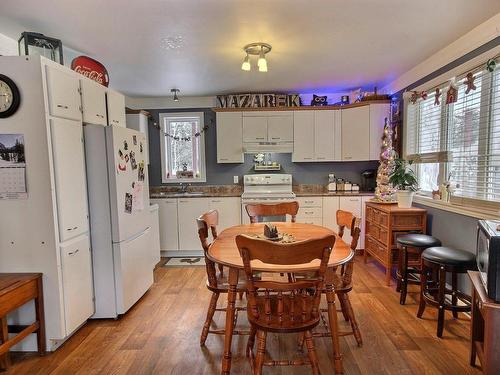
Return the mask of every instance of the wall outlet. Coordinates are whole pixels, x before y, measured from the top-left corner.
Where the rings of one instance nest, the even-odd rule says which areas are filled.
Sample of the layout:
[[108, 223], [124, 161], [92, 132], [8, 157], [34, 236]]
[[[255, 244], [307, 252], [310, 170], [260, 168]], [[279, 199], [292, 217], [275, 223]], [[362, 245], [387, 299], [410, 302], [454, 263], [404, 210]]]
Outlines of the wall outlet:
[[238, 184], [239, 182], [239, 176], [233, 176], [233, 180], [234, 184]]

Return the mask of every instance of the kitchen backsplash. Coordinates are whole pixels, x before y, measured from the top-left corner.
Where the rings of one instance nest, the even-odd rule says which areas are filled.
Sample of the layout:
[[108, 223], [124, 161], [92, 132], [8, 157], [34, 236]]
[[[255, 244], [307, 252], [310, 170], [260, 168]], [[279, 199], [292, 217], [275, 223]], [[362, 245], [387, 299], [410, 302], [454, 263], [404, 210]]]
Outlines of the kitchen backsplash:
[[[233, 185], [233, 176], [238, 175], [241, 185], [242, 175], [256, 173], [253, 169], [253, 155], [245, 153], [244, 164], [218, 164], [216, 160], [216, 131], [215, 127], [216, 115], [212, 110], [205, 108], [193, 108], [191, 109], [161, 109], [147, 110], [152, 114], [154, 121], [159, 123], [159, 113], [178, 112], [204, 112], [204, 123], [210, 127], [205, 133], [206, 171], [206, 185]], [[361, 172], [368, 169], [376, 169], [379, 161], [351, 162], [298, 163], [292, 163], [290, 154], [273, 154], [273, 159], [282, 165], [281, 173], [293, 174], [293, 185], [302, 184], [328, 184], [328, 173], [334, 173], [338, 177], [360, 184], [361, 180]], [[150, 180], [150, 186], [157, 186], [162, 185], [161, 176], [160, 131], [150, 123], [149, 132], [150, 162], [149, 176]]]

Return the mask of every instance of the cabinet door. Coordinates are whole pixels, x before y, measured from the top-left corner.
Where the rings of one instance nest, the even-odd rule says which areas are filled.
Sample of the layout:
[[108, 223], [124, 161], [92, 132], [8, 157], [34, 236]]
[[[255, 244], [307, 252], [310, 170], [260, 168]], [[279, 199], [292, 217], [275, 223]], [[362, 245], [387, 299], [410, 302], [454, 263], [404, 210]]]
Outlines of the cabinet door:
[[303, 111], [294, 111], [294, 148], [292, 156], [292, 162], [309, 162], [314, 160], [314, 111], [304, 110]]
[[326, 110], [316, 110], [314, 113], [314, 138], [315, 160], [320, 161], [333, 161], [335, 158], [335, 124], [334, 111]]
[[62, 119], [51, 119], [50, 124], [54, 167], [56, 199], [58, 216], [60, 241], [64, 241], [88, 231], [87, 199], [86, 186], [86, 176], [85, 171], [82, 126], [81, 122], [77, 121]]
[[178, 202], [179, 238], [179, 250], [202, 250], [201, 244], [198, 236], [196, 220], [200, 215], [208, 211], [208, 200], [205, 198], [191, 198], [189, 199], [179, 199]]
[[[362, 219], [362, 198], [358, 196], [359, 197], [339, 197], [339, 209], [350, 212], [358, 218]], [[350, 244], [352, 237], [347, 229], [344, 233], [343, 240], [348, 244]], [[358, 242], [357, 249], [361, 248], [359, 239]]]
[[268, 133], [267, 138], [269, 142], [293, 142], [293, 113], [284, 111], [282, 112], [269, 112], [267, 122], [268, 129]]
[[260, 142], [267, 141], [267, 130], [268, 122], [267, 116], [243, 116], [243, 142]]
[[241, 221], [241, 202], [239, 197], [222, 197], [220, 198], [209, 198], [209, 209], [212, 210], [214, 209], [218, 211], [219, 215], [219, 223], [217, 229], [218, 233], [231, 226], [239, 225]]
[[368, 104], [367, 106], [356, 107], [342, 110], [342, 160], [347, 161], [357, 161], [370, 160], [369, 123], [370, 112]]
[[382, 104], [370, 104], [370, 160], [379, 160], [380, 155], [381, 151], [383, 132], [386, 118], [390, 121], [390, 104], [386, 103]]
[[65, 317], [66, 335], [70, 335], [94, 313], [94, 303], [92, 270], [89, 237], [85, 235], [68, 242], [61, 246], [61, 262]]
[[81, 110], [80, 87], [80, 82], [77, 76], [71, 73], [62, 71], [54, 67], [48, 66], [47, 65], [46, 70], [47, 81], [48, 99], [50, 115], [52, 116], [76, 120], [81, 120], [82, 116]]
[[151, 229], [151, 269], [154, 269], [157, 263], [161, 260], [160, 245], [160, 241], [159, 218], [159, 209], [150, 209]]
[[106, 108], [106, 91], [105, 87], [89, 79], [81, 79], [82, 100], [83, 120], [84, 123], [107, 126]]
[[114, 90], [108, 89], [107, 94], [107, 107], [108, 125], [115, 125], [123, 127], [126, 127], [125, 102], [125, 97], [120, 93]]
[[323, 197], [323, 226], [328, 228], [334, 231], [334, 232], [338, 232], [338, 226], [336, 220], [336, 213], [339, 208], [339, 197]]
[[242, 132], [242, 112], [221, 112], [217, 114], [216, 130], [217, 136], [217, 163], [244, 163]]
[[159, 206], [159, 221], [160, 243], [160, 249], [163, 251], [175, 251], [179, 250], [178, 218], [177, 199], [158, 199], [156, 200], [151, 200], [152, 203], [157, 203]]

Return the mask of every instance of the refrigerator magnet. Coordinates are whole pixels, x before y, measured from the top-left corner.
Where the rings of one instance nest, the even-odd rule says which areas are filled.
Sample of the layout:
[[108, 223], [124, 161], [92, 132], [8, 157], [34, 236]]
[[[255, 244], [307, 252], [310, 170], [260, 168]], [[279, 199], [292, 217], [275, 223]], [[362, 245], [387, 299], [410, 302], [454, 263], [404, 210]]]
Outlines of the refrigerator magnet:
[[141, 141], [139, 147], [140, 153], [144, 152], [143, 151], [143, 145]]
[[123, 160], [124, 159], [124, 155], [122, 151], [121, 150], [120, 148], [118, 151], [118, 153], [119, 157]]
[[126, 164], [120, 163], [118, 165], [118, 171], [126, 171]]
[[124, 145], [124, 150], [128, 150], [128, 144], [126, 140], [125, 139], [123, 143]]
[[129, 159], [129, 155], [127, 154], [125, 154], [125, 162], [128, 163]]
[[132, 194], [128, 193], [125, 193], [125, 213], [131, 214], [132, 212], [132, 201], [133, 197]]
[[142, 160], [139, 164], [138, 173], [138, 180], [140, 181], [144, 181], [145, 176], [144, 171], [144, 163]]
[[135, 157], [135, 153], [132, 151], [130, 151], [130, 161], [132, 170], [138, 169], [137, 168], [137, 163]]
[[136, 145], [137, 145], [137, 139], [136, 135], [133, 135], [133, 144]]

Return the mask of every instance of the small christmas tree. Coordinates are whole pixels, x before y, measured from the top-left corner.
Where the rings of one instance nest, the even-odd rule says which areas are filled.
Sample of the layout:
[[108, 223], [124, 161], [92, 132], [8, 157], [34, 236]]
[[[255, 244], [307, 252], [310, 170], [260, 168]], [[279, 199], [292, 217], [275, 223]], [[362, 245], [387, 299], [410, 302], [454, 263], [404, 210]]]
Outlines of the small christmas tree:
[[382, 142], [380, 158], [380, 164], [377, 173], [377, 186], [375, 192], [375, 199], [384, 202], [390, 202], [394, 201], [394, 194], [395, 190], [389, 181], [389, 177], [394, 170], [395, 166], [395, 160], [398, 156], [393, 147], [393, 131], [392, 126], [388, 124], [387, 117], [385, 120], [384, 131], [382, 139]]

